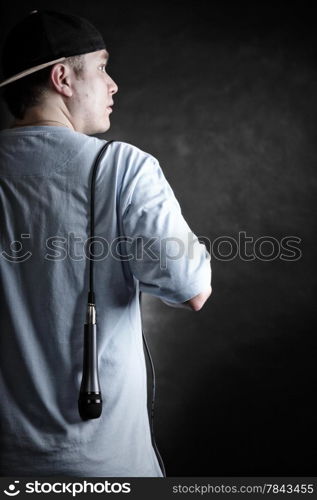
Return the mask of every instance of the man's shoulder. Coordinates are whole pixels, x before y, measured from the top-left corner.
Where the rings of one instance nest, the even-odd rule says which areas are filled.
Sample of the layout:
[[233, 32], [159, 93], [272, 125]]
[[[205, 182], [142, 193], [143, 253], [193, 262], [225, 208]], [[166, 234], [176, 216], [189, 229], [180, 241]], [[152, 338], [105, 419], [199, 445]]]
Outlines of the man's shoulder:
[[[121, 175], [125, 179], [138, 175], [142, 175], [143, 171], [150, 171], [147, 169], [157, 168], [159, 164], [158, 160], [150, 153], [133, 144], [124, 141], [113, 139], [112, 145], [110, 144], [104, 157], [101, 163], [107, 164], [108, 160], [112, 158], [112, 164]], [[95, 150], [97, 154], [111, 139], [107, 140], [91, 137], [92, 141], [96, 141], [94, 143]]]
[[113, 139], [105, 140], [97, 139], [100, 150], [109, 140], [113, 141], [109, 147], [111, 152], [120, 159], [125, 161], [128, 163], [133, 163], [136, 161], [143, 162], [147, 160], [156, 163], [157, 159], [150, 153], [133, 144], [124, 141]]
[[117, 176], [124, 182], [129, 182], [134, 179], [145, 173], [149, 173], [154, 169], [160, 168], [158, 160], [150, 153], [133, 144], [120, 140], [112, 139], [102, 139], [94, 136], [90, 136], [79, 133], [76, 133], [76, 139], [73, 145], [76, 148], [75, 142], [80, 149], [83, 145], [91, 161], [97, 158], [99, 154], [107, 143], [111, 140], [112, 142], [107, 149], [104, 155], [102, 155], [99, 168], [100, 172], [108, 170], [110, 161], [111, 170], [117, 172]]

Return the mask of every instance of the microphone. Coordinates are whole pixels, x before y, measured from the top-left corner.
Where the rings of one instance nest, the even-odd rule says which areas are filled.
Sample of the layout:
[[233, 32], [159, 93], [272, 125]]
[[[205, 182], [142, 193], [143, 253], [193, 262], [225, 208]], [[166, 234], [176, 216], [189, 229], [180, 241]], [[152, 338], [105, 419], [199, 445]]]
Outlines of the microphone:
[[92, 294], [89, 294], [87, 314], [87, 319], [84, 328], [84, 344], [83, 367], [83, 372], [78, 402], [78, 409], [82, 420], [94, 419], [99, 418], [102, 412], [102, 398], [99, 381], [98, 372], [97, 343], [97, 336], [96, 313], [95, 305], [92, 300]]
[[[97, 340], [96, 310], [94, 288], [94, 259], [90, 257], [89, 272], [89, 284], [87, 318], [84, 327], [83, 371], [81, 384], [79, 393], [78, 406], [79, 413], [82, 420], [86, 420], [99, 418], [102, 412], [102, 398], [98, 375]], [[95, 228], [94, 208], [95, 190], [95, 182], [97, 170], [100, 163], [101, 159], [108, 147], [114, 140], [106, 142], [100, 151], [94, 163], [92, 172], [90, 200], [90, 238], [93, 243]]]

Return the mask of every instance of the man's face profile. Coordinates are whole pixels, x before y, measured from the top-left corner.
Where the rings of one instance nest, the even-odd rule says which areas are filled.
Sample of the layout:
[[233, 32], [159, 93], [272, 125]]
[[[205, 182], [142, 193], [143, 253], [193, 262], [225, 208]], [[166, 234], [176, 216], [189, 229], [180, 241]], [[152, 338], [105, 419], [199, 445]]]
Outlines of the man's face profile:
[[81, 76], [73, 80], [73, 93], [71, 105], [72, 111], [76, 117], [76, 123], [78, 123], [76, 130], [86, 134], [102, 133], [106, 131], [110, 128], [110, 115], [112, 111], [113, 100], [113, 96], [118, 90], [117, 85], [107, 73], [107, 64], [109, 57], [108, 53], [105, 49], [90, 53], [84, 55], [84, 67]]

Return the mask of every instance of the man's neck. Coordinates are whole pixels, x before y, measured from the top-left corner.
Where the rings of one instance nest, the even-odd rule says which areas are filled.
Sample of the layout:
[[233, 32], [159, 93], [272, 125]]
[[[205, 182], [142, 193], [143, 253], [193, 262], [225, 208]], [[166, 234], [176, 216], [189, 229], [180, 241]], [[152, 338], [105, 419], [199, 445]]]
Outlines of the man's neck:
[[10, 128], [32, 126], [59, 126], [66, 127], [72, 130], [76, 130], [75, 129], [69, 118], [62, 111], [50, 110], [45, 110], [34, 108], [32, 108], [25, 113], [25, 116], [21, 119], [16, 119]]

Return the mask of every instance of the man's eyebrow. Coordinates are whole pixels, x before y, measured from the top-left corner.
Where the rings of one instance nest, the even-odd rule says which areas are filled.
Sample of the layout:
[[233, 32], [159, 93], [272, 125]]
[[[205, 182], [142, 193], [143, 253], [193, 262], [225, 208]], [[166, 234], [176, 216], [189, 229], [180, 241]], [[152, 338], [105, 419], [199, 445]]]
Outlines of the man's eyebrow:
[[108, 52], [104, 51], [103, 52], [101, 55], [101, 59], [104, 60], [108, 61], [108, 60], [110, 56]]

